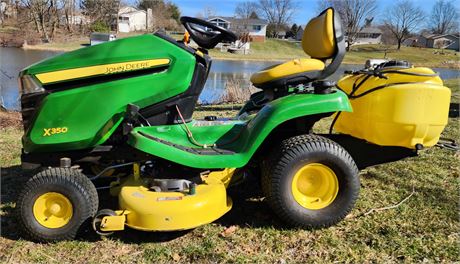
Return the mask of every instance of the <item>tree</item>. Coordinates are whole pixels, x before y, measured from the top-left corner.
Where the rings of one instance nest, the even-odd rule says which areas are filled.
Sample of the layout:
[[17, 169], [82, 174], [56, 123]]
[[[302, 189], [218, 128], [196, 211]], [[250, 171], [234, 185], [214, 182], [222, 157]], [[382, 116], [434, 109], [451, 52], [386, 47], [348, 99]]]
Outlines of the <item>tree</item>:
[[269, 24], [267, 31], [272, 31], [272, 36], [275, 37], [277, 36], [279, 31], [285, 28], [288, 23], [290, 22], [298, 7], [298, 3], [293, 0], [259, 0], [259, 7], [260, 11], [264, 18], [268, 20]]
[[235, 16], [242, 19], [250, 19], [252, 15], [252, 17], [258, 17], [257, 13], [258, 9], [258, 6], [256, 2], [248, 1], [244, 1], [246, 2], [241, 2], [237, 3], [235, 10]]
[[177, 22], [181, 21], [180, 20], [181, 14], [179, 7], [175, 4], [173, 3], [168, 3], [167, 5], [169, 13], [170, 13], [171, 17], [172, 18]]
[[166, 2], [162, 0], [139, 0], [137, 4], [138, 8], [146, 11], [150, 9], [152, 11], [153, 23], [149, 26], [151, 26], [155, 29], [174, 29], [178, 27], [179, 23], [180, 15], [180, 11], [177, 5], [171, 2]]
[[205, 6], [203, 12], [203, 13], [206, 19], [207, 18], [208, 18], [216, 16], [217, 13], [215, 9], [213, 8], [215, 7], [209, 6]]
[[452, 1], [444, 0], [437, 0], [432, 10], [431, 15], [429, 22], [432, 28], [433, 33], [438, 34], [445, 34], [450, 33], [457, 28], [458, 13], [455, 6]]
[[289, 31], [286, 33], [286, 37], [289, 38], [296, 38], [297, 34], [299, 30], [299, 28], [297, 24], [295, 22], [291, 27]]
[[359, 33], [364, 25], [366, 21], [369, 17], [373, 16], [377, 8], [377, 4], [376, 0], [320, 0], [318, 3], [318, 9], [321, 11], [329, 7], [333, 7], [339, 14], [342, 20], [344, 27], [346, 37], [347, 47], [347, 51], [355, 42]]
[[54, 35], [58, 22], [59, 18], [58, 13], [57, 0], [22, 0], [22, 4], [28, 11], [29, 15], [34, 23], [36, 28], [36, 31], [41, 34], [42, 37], [45, 42], [50, 42]]
[[7, 3], [5, 2], [0, 2], [0, 24], [3, 25], [5, 17], [6, 7], [7, 9]]
[[137, 4], [137, 6], [138, 8], [143, 10], [152, 9], [152, 10], [156, 8], [159, 5], [164, 5], [164, 1], [162, 0], [139, 0]]
[[259, 19], [259, 16], [256, 11], [253, 11], [249, 17], [251, 19]]
[[63, 13], [65, 20], [66, 28], [68, 32], [72, 32], [73, 30], [73, 26], [75, 22], [75, 17], [74, 19], [75, 14], [76, 4], [76, 0], [61, 0], [61, 4]]
[[80, 6], [82, 10], [83, 14], [89, 17], [92, 24], [104, 25], [109, 28], [115, 23], [117, 24], [117, 32], [118, 30], [118, 15], [120, 7], [120, 0], [81, 0]]
[[393, 36], [397, 41], [398, 49], [399, 50], [403, 41], [408, 38], [413, 31], [418, 28], [418, 27], [424, 18], [424, 14], [420, 7], [416, 6], [409, 0], [398, 0], [395, 5], [391, 7], [386, 10], [386, 18], [384, 21], [384, 26], [391, 32]]

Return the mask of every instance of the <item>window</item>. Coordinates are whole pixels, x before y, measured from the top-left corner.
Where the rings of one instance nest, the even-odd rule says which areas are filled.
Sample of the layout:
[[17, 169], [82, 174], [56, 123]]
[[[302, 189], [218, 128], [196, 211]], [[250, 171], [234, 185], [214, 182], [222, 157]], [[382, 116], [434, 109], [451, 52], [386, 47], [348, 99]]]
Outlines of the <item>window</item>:
[[261, 25], [253, 25], [253, 30], [260, 31], [262, 27]]

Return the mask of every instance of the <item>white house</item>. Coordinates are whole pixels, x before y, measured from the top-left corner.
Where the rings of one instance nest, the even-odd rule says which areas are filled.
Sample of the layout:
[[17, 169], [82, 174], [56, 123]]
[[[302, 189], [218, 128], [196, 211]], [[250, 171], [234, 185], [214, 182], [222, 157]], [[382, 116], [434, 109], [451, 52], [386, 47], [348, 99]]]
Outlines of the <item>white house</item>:
[[147, 12], [143, 10], [140, 10], [130, 6], [126, 6], [121, 8], [120, 9], [118, 15], [118, 28], [119, 32], [143, 31], [147, 29]]
[[379, 28], [368, 26], [370, 27], [365, 27], [361, 29], [358, 33], [354, 42], [353, 41], [353, 45], [370, 44], [380, 44], [381, 42], [382, 32]]
[[81, 25], [88, 24], [90, 23], [90, 19], [82, 14], [73, 14], [75, 15], [71, 15], [65, 16], [67, 15], [61, 15], [60, 20], [61, 21], [59, 21], [61, 25], [64, 25], [68, 23], [72, 25]]
[[231, 17], [215, 16], [217, 17], [210, 17], [207, 21], [211, 22], [211, 23], [224, 28], [229, 29], [234, 32], [238, 34], [249, 33], [250, 41], [255, 42], [264, 42], [266, 37], [266, 33], [268, 22], [264, 20], [258, 19], [242, 19]]
[[448, 49], [458, 51], [460, 51], [459, 38], [459, 34], [421, 34], [421, 35], [414, 37], [406, 39], [403, 43], [403, 45], [414, 47], [434, 48], [443, 49]]
[[445, 34], [441, 35], [437, 34], [439, 35], [433, 35], [426, 40], [426, 47], [431, 48], [449, 49], [451, 50], [460, 51], [459, 46], [459, 35], [457, 34]]

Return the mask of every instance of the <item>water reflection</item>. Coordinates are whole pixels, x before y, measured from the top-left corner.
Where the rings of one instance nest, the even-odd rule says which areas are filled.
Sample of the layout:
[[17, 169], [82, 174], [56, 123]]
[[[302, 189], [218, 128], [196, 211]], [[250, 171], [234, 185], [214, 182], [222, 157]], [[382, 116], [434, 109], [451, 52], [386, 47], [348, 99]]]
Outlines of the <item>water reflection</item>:
[[26, 50], [15, 48], [0, 48], [0, 102], [6, 109], [18, 110], [20, 107], [17, 77], [19, 72], [24, 68], [32, 64], [57, 54], [57, 52], [45, 51]]

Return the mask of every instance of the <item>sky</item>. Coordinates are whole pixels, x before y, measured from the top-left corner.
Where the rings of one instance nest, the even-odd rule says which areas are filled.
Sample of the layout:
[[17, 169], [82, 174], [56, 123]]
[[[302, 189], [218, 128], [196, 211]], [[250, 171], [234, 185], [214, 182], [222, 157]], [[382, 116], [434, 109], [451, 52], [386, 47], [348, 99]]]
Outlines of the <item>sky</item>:
[[[200, 13], [203, 14], [206, 7], [211, 7], [216, 13], [216, 15], [227, 16], [233, 16], [235, 8], [238, 2], [243, 2], [248, 0], [170, 0], [179, 6], [182, 15], [191, 16], [195, 16]], [[294, 16], [292, 23], [293, 22], [302, 25], [306, 24], [311, 18], [317, 15], [317, 0], [298, 0], [300, 7]], [[425, 13], [429, 14], [435, 2], [434, 0], [411, 0], [425, 11]], [[378, 4], [378, 11], [381, 17], [385, 10], [395, 2], [395, 0], [377, 0]], [[460, 6], [460, 0], [455, 0], [457, 7]], [[378, 21], [380, 17], [375, 17], [374, 21]]]

